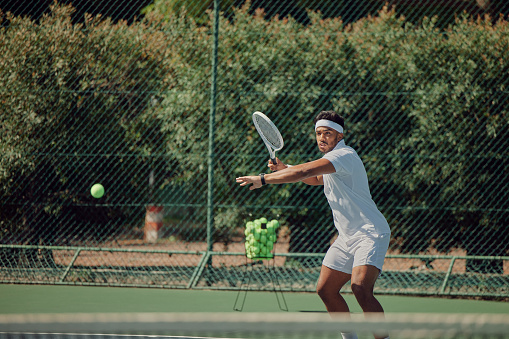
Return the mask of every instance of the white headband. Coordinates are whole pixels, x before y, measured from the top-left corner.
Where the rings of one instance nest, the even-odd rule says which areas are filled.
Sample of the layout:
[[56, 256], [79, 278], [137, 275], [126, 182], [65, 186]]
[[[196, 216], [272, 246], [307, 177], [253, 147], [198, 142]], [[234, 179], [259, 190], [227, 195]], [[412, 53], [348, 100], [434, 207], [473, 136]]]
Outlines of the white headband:
[[318, 127], [328, 127], [333, 129], [340, 133], [343, 133], [343, 127], [337, 123], [330, 120], [324, 119], [320, 119], [322, 120], [318, 120], [315, 125], [315, 132]]

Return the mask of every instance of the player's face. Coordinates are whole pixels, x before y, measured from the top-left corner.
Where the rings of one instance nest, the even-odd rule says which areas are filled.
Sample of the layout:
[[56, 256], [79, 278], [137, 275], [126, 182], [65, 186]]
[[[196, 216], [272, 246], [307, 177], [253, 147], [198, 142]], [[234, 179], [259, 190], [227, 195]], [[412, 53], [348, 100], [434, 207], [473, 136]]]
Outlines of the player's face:
[[320, 152], [325, 153], [329, 152], [334, 149], [334, 148], [343, 137], [343, 134], [338, 132], [332, 128], [324, 127], [318, 127], [316, 130], [316, 138], [318, 146]]

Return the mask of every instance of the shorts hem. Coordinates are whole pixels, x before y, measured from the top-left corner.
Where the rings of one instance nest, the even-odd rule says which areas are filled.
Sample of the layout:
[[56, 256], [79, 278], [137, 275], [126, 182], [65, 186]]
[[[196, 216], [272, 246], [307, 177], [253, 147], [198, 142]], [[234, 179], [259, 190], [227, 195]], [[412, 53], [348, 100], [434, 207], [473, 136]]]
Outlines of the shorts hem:
[[366, 263], [362, 263], [354, 264], [353, 267], [366, 266], [371, 266], [375, 267], [381, 271], [382, 271], [383, 263], [380, 268], [379, 266], [373, 263], [369, 263], [370, 262]]
[[349, 274], [351, 275], [352, 273], [351, 269], [348, 273], [347, 269], [343, 268], [336, 267], [333, 265], [322, 263], [322, 265], [328, 267], [330, 269], [344, 273]]
[[382, 267], [378, 267], [378, 266], [371, 263], [364, 263], [362, 264], [358, 264], [353, 266], [353, 267], [366, 266], [372, 266], [378, 269], [379, 271], [378, 277], [380, 277], [382, 275], [383, 269], [382, 270], [383, 264]]

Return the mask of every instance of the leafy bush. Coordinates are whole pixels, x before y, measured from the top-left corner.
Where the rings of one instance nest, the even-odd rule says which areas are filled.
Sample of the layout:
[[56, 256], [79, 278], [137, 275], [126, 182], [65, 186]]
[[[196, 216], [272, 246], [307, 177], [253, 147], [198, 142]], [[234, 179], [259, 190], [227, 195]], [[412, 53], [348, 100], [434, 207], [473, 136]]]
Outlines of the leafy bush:
[[[159, 93], [172, 76], [162, 71], [167, 63], [159, 48], [161, 32], [149, 31], [143, 22], [128, 26], [124, 23], [112, 24], [109, 20], [87, 17], [85, 24], [72, 24], [71, 19], [72, 7], [55, 5], [38, 23], [26, 18], [7, 16], [10, 25], [1, 29], [0, 103], [2, 114], [0, 149], [4, 155], [0, 161], [0, 180], [3, 204], [2, 210], [12, 216], [1, 221], [10, 231], [2, 236], [2, 242], [22, 242], [52, 244], [58, 241], [80, 241], [93, 236], [101, 240], [118, 231], [117, 226], [136, 211], [118, 206], [98, 208], [88, 193], [91, 183], [100, 182], [107, 187], [108, 195], [100, 202], [114, 205], [122, 200], [122, 192], [144, 197], [147, 193], [145, 182], [152, 165], [142, 155], [160, 151], [157, 120], [149, 126], [143, 125], [143, 115], [150, 111], [152, 97], [145, 93]], [[85, 220], [79, 215], [89, 215]]]
[[[219, 35], [217, 95], [212, 159], [209, 155], [213, 31], [211, 19], [199, 23], [187, 16], [185, 10], [164, 20], [151, 13], [141, 22], [130, 25], [88, 16], [83, 25], [70, 23], [71, 7], [57, 6], [39, 22], [10, 17], [10, 25], [0, 31], [2, 128], [0, 146], [5, 156], [0, 161], [4, 222], [32, 229], [31, 234], [52, 234], [49, 243], [61, 236], [79, 240], [95, 233], [101, 241], [112, 235], [130, 232], [129, 219], [139, 219], [143, 203], [164, 204], [176, 214], [189, 207], [187, 217], [205, 233], [208, 163], [214, 163], [215, 240], [227, 243], [235, 237], [234, 229], [253, 217], [271, 214], [293, 229], [291, 251], [323, 252], [334, 232], [329, 210], [320, 187], [310, 187], [303, 184], [283, 185], [249, 192], [235, 183], [235, 176], [266, 171], [267, 154], [251, 122], [251, 113], [258, 110], [267, 113], [281, 129], [287, 146], [278, 154], [289, 164], [317, 159], [312, 120], [319, 111], [333, 108], [346, 117], [346, 142], [356, 148], [366, 164], [374, 198], [393, 228], [393, 250], [416, 253], [433, 248], [444, 252], [459, 246], [479, 254], [503, 254], [508, 237], [507, 212], [508, 107], [507, 92], [509, 39], [507, 21], [459, 19], [445, 30], [437, 25], [437, 18], [426, 19], [417, 27], [388, 9], [349, 25], [338, 19], [323, 19], [320, 14], [309, 12], [309, 25], [303, 25], [291, 18], [267, 20], [261, 9], [252, 14], [249, 4], [235, 10], [234, 20], [220, 20]], [[109, 190], [104, 209], [94, 220], [109, 225], [90, 230], [87, 209], [99, 211], [85, 192], [94, 181], [102, 181]], [[150, 186], [145, 183], [150, 176], [155, 182]]]
[[[403, 251], [418, 252], [432, 247], [440, 251], [447, 251], [455, 247], [467, 249], [469, 254], [486, 255], [501, 255], [507, 250], [503, 243], [494, 239], [508, 239], [507, 220], [507, 174], [507, 152], [508, 103], [506, 99], [509, 67], [505, 61], [509, 55], [506, 20], [493, 25], [490, 18], [474, 21], [467, 18], [460, 18], [444, 32], [434, 25], [435, 19], [425, 21], [421, 27], [414, 28], [397, 19], [393, 12], [381, 13], [380, 17], [360, 21], [353, 26], [351, 38], [357, 54], [355, 60], [366, 75], [365, 81], [351, 92], [381, 93], [361, 97], [355, 102], [344, 96], [338, 102], [347, 115], [354, 117], [361, 110], [369, 111], [353, 129], [362, 139], [372, 135], [371, 141], [360, 140], [363, 149], [368, 147], [368, 153], [364, 152], [376, 196], [394, 229], [394, 237]], [[393, 208], [402, 212], [394, 214]], [[491, 244], [488, 248], [480, 244]]]

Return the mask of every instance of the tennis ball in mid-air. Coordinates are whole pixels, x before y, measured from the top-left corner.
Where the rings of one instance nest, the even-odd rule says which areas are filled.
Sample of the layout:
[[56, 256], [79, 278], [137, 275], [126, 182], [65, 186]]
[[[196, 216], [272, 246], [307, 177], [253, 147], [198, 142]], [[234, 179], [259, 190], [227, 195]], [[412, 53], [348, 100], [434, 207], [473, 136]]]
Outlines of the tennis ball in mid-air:
[[97, 183], [91, 187], [91, 195], [95, 198], [101, 198], [104, 194], [105, 191], [103, 186], [101, 184]]

